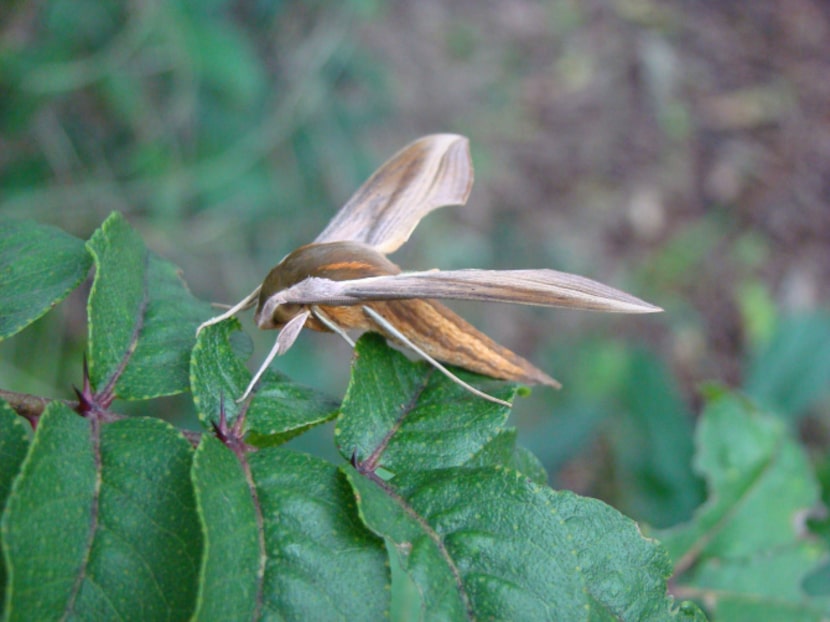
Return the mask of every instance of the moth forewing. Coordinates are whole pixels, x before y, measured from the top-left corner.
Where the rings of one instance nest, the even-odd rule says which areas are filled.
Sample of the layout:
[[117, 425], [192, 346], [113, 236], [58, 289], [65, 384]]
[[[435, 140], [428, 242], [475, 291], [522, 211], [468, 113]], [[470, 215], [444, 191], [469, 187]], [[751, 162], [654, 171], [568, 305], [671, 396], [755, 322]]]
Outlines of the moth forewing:
[[546, 269], [532, 270], [470, 270], [412, 272], [340, 281], [312, 277], [304, 280], [278, 293], [274, 302], [281, 304], [332, 304], [349, 305], [367, 301], [428, 298], [484, 301], [629, 313], [651, 313], [663, 310], [622, 291], [581, 276]]

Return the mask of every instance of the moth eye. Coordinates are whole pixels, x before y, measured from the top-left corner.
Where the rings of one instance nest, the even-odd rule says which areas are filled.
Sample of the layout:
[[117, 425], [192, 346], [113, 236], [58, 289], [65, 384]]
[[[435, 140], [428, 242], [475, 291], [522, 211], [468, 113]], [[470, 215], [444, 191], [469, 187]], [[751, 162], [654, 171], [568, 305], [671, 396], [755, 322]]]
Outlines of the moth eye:
[[285, 324], [295, 316], [302, 310], [302, 306], [298, 304], [287, 303], [277, 306], [275, 310], [274, 309], [273, 320], [275, 325], [280, 326]]

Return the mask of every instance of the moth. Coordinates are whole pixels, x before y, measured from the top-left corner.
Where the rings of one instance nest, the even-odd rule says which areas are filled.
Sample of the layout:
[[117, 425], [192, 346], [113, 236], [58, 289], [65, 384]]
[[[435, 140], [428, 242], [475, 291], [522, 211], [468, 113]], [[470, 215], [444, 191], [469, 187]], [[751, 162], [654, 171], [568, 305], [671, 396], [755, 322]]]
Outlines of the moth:
[[520, 356], [490, 339], [437, 300], [442, 299], [475, 300], [634, 313], [654, 313], [661, 309], [624, 292], [580, 276], [548, 269], [500, 270], [467, 269], [405, 272], [386, 257], [406, 242], [422, 217], [442, 206], [466, 204], [473, 182], [473, 170], [467, 138], [452, 133], [423, 136], [401, 150], [372, 174], [313, 241], [286, 255], [254, 291], [228, 310], [202, 324], [197, 331], [256, 305], [255, 322], [259, 328], [280, 330], [273, 347], [239, 401], [247, 398], [275, 357], [287, 352], [304, 328], [336, 333], [354, 347], [347, 330], [376, 331], [399, 346], [408, 348], [457, 383], [481, 398], [507, 405], [511, 404], [484, 393], [457, 377], [445, 363], [499, 379], [558, 387], [560, 383]]

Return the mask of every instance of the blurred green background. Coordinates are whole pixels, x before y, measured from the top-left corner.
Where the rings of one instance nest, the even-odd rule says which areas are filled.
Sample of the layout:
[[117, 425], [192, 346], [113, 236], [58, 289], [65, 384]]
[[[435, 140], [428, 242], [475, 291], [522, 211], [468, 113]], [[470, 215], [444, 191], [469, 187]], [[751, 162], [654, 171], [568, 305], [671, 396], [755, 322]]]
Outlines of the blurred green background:
[[[628, 0], [346, 2], [181, 0], [126, 3], [109, 0], [11, 1], [0, 4], [0, 215], [38, 219], [87, 238], [112, 209], [124, 212], [154, 251], [178, 264], [194, 293], [204, 299], [233, 303], [249, 292], [287, 252], [312, 239], [363, 180], [392, 153], [422, 134], [449, 130], [470, 136], [477, 180], [468, 206], [441, 210], [425, 219], [394, 260], [407, 269], [547, 267], [584, 274], [633, 293], [667, 309], [661, 316], [617, 316], [492, 305], [456, 306], [474, 324], [564, 382], [564, 390], [537, 389], [514, 409], [522, 440], [546, 463], [553, 485], [601, 497], [635, 518], [664, 527], [686, 518], [702, 497], [702, 483], [691, 473], [692, 433], [702, 382], [712, 380], [740, 388], [787, 419], [828, 474], [830, 350], [830, 6], [823, 0], [723, 2]], [[0, 387], [66, 398], [80, 382], [86, 323], [83, 287], [54, 312], [0, 347]], [[306, 334], [278, 366], [297, 380], [340, 397], [348, 379], [349, 348], [336, 337]], [[274, 335], [257, 333], [249, 316], [242, 321], [254, 340], [253, 366], [264, 358]], [[333, 456], [330, 428], [302, 441], [305, 449]], [[171, 418], [192, 408], [185, 397], [160, 402]], [[147, 412], [141, 403], [121, 410]]]

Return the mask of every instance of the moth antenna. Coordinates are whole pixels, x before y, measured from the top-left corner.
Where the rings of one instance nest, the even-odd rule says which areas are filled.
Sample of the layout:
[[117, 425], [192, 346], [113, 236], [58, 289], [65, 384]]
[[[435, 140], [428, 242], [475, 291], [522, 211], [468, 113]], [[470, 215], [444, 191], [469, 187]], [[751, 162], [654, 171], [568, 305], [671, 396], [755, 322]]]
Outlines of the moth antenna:
[[333, 332], [339, 335], [354, 349], [355, 347], [355, 342], [347, 333], [321, 310], [318, 306], [314, 305], [311, 308], [314, 315], [317, 319]]
[[241, 397], [237, 399], [237, 403], [244, 401], [249, 395], [276, 356], [284, 354], [293, 344], [303, 327], [311, 311], [304, 311], [293, 317], [280, 331], [271, 350], [263, 363], [254, 375], [252, 379]]
[[373, 309], [363, 304], [362, 308], [376, 323], [427, 361], [451, 380], [464, 388], [470, 392], [486, 400], [508, 407], [512, 407], [511, 403], [500, 399], [483, 392], [464, 381], [459, 378], [444, 366], [412, 342], [389, 322]]
[[204, 328], [218, 323], [236, 315], [236, 314], [253, 306], [260, 292], [261, 286], [258, 286], [255, 290], [245, 297], [242, 301], [231, 307], [225, 312], [206, 321], [199, 325], [196, 331], [197, 336]]

